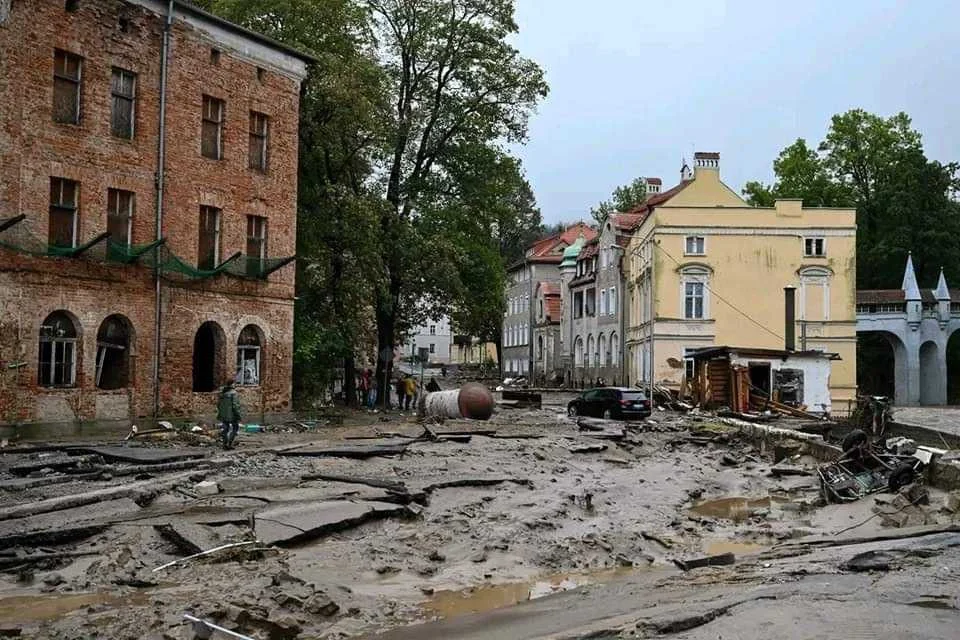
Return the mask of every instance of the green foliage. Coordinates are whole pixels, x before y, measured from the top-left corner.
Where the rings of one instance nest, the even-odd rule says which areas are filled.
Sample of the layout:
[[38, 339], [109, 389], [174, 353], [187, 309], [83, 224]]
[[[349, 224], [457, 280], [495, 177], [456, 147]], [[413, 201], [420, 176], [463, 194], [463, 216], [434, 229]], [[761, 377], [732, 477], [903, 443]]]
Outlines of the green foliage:
[[591, 209], [591, 215], [600, 227], [611, 213], [622, 212], [627, 212], [643, 203], [647, 196], [647, 183], [645, 178], [639, 177], [628, 184], [616, 187], [613, 192], [610, 200], [602, 201], [595, 207]]
[[525, 140], [528, 116], [547, 90], [541, 69], [521, 56], [506, 40], [518, 29], [513, 19], [513, 0], [203, 0], [197, 5], [315, 56], [301, 99], [297, 302], [295, 328], [295, 395], [302, 401], [324, 391], [342, 366], [349, 385], [354, 358], [373, 359], [425, 319], [452, 313], [459, 331], [482, 336], [498, 334], [502, 314], [505, 261], [521, 256], [523, 248], [540, 228], [540, 215], [519, 164], [498, 145]]
[[749, 203], [758, 206], [773, 206], [775, 198], [802, 198], [805, 206], [838, 207], [857, 207], [857, 283], [859, 288], [887, 288], [899, 286], [907, 253], [912, 251], [918, 279], [924, 286], [933, 287], [941, 265], [953, 281], [960, 279], [960, 212], [952, 196], [957, 188], [957, 165], [928, 161], [923, 152], [920, 134], [912, 129], [909, 117], [902, 113], [886, 118], [857, 109], [833, 116], [825, 139], [814, 152], [802, 138], [785, 148], [774, 162], [776, 180], [771, 186], [749, 181], [742, 190]]

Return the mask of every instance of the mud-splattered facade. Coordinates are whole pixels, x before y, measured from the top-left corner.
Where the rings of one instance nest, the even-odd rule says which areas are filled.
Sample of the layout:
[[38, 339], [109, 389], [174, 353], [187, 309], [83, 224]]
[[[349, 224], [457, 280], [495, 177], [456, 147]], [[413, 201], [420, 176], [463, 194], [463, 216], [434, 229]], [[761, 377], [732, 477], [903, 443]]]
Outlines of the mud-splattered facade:
[[249, 415], [288, 411], [291, 392], [294, 273], [298, 115], [300, 88], [309, 58], [180, 2], [152, 0], [14, 1], [0, 24], [0, 287], [0, 423], [125, 419], [141, 416], [210, 415], [217, 386], [236, 376]]

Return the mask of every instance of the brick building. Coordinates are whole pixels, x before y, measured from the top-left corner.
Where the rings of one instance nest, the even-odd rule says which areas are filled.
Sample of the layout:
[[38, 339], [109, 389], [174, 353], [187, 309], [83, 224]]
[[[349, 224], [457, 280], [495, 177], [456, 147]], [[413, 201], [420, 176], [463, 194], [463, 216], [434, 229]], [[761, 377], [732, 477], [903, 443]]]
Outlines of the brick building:
[[299, 96], [309, 58], [274, 41], [221, 20], [178, 0], [0, 0], [0, 423], [49, 422], [176, 415], [211, 416], [217, 386], [236, 375], [243, 404], [251, 417], [290, 409], [294, 291], [293, 255], [295, 251]]

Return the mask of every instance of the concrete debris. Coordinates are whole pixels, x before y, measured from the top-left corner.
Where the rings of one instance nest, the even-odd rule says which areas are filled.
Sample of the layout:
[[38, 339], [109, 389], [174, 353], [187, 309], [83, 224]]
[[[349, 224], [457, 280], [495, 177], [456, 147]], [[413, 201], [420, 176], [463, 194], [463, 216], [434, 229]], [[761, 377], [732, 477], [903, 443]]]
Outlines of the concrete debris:
[[608, 445], [598, 443], [596, 444], [588, 444], [572, 446], [567, 449], [572, 453], [598, 453], [606, 450]]
[[711, 566], [720, 566], [731, 565], [735, 563], [735, 554], [730, 553], [716, 555], [687, 560], [673, 560], [677, 567], [684, 571], [688, 571], [697, 568]]
[[226, 550], [255, 544], [255, 541], [245, 541], [243, 542], [231, 543], [223, 545], [181, 558], [164, 564], [153, 569], [154, 573], [186, 562], [198, 558], [203, 557]]
[[215, 531], [206, 526], [186, 521], [176, 520], [166, 524], [153, 525], [161, 536], [174, 544], [184, 553], [188, 555], [194, 555], [219, 545], [222, 541]]
[[208, 480], [200, 482], [194, 485], [193, 490], [200, 496], [210, 496], [220, 494], [220, 487], [217, 482]]
[[288, 505], [265, 509], [256, 513], [254, 517], [254, 530], [258, 539], [265, 544], [283, 546], [299, 544], [328, 534], [344, 530], [374, 519], [403, 515], [407, 512], [404, 506], [389, 503], [372, 502], [330, 501], [326, 502], [295, 505]]
[[278, 452], [280, 456], [295, 457], [331, 457], [354, 458], [366, 458], [380, 456], [391, 456], [402, 455], [409, 446], [409, 442], [398, 443], [394, 442], [385, 442], [376, 444], [364, 445], [348, 445], [329, 447], [317, 447], [307, 445]]

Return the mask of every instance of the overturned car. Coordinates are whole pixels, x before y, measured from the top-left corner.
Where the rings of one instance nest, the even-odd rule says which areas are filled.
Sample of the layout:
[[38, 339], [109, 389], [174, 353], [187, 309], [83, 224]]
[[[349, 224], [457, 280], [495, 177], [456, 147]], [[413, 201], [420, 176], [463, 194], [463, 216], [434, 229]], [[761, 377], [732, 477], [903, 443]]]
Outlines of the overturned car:
[[836, 461], [818, 467], [821, 496], [826, 503], [852, 502], [870, 494], [887, 490], [894, 492], [916, 480], [920, 475], [924, 466], [930, 461], [929, 453], [917, 449], [915, 443], [904, 438], [879, 439], [872, 443], [864, 431], [852, 430], [842, 441], [842, 456]]

